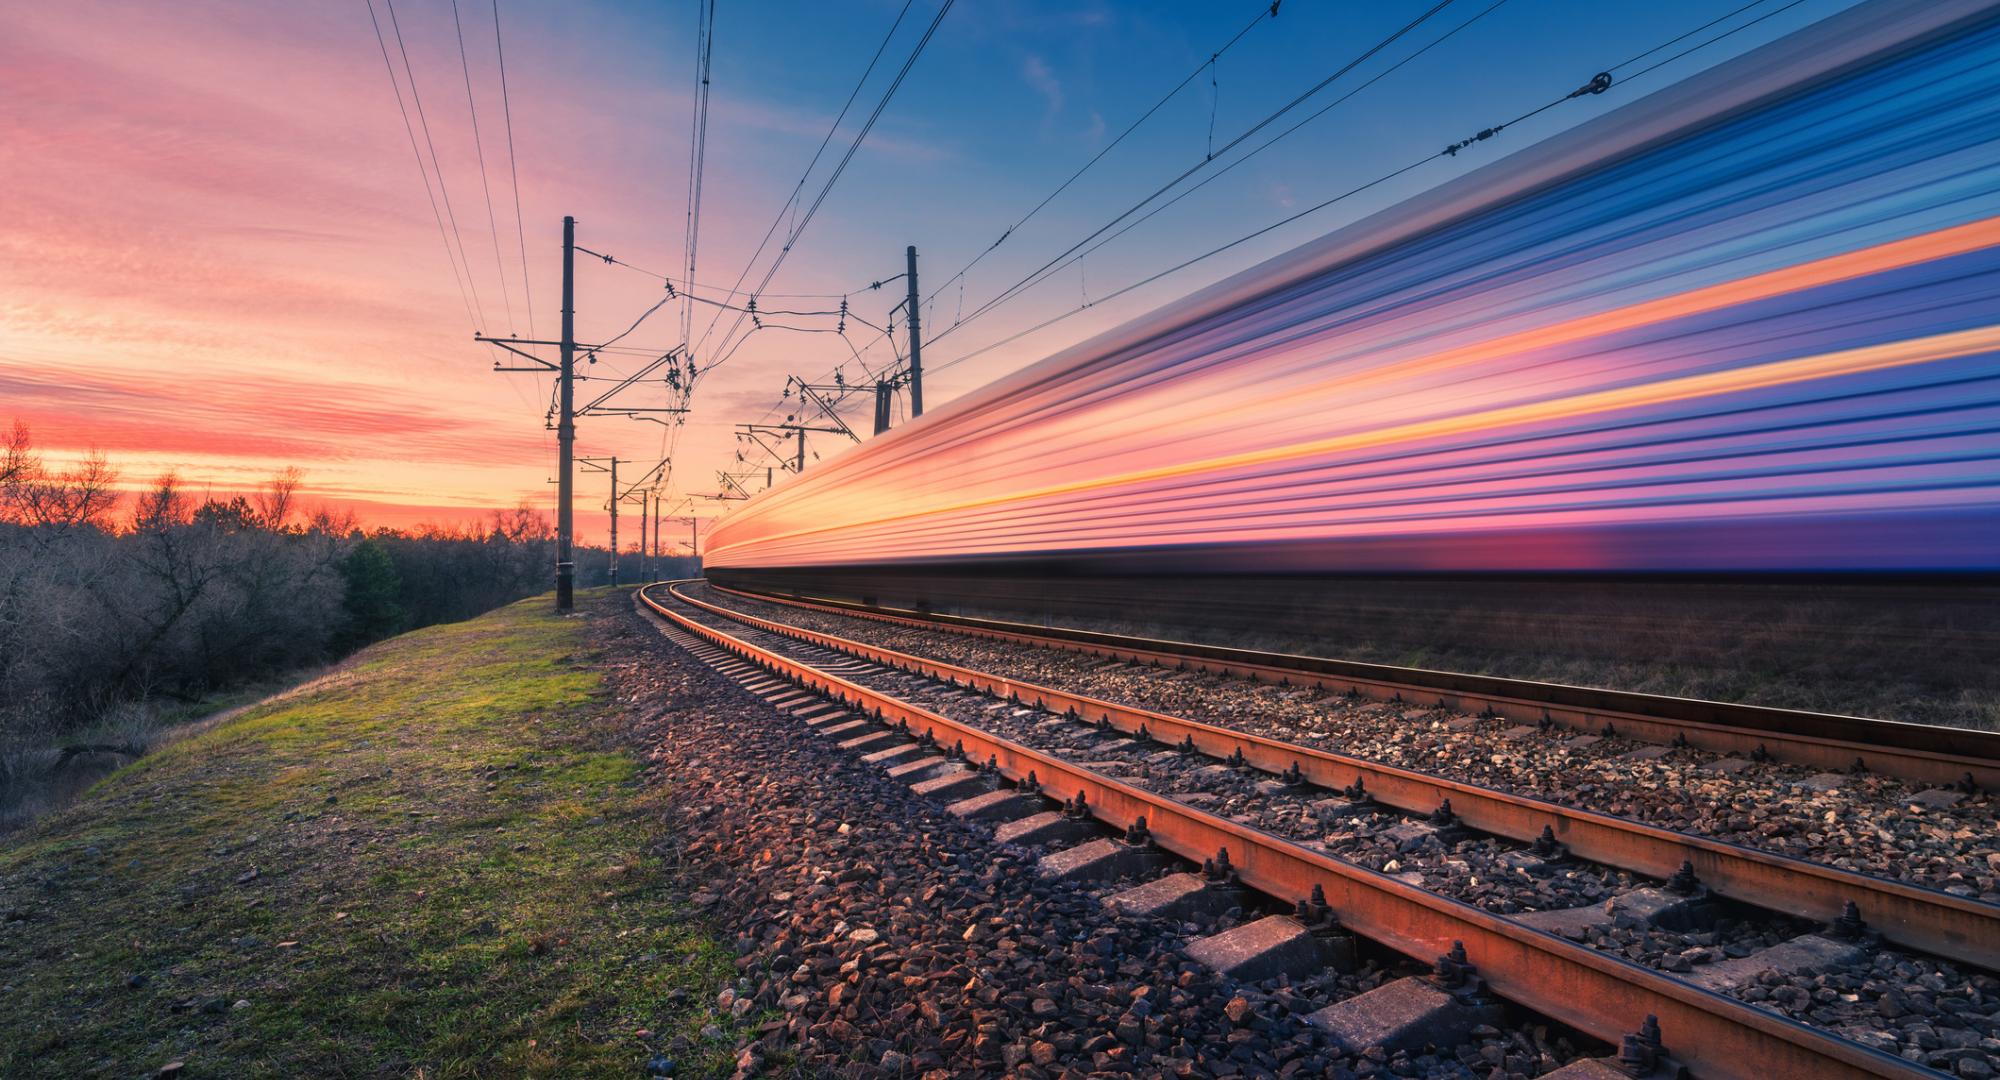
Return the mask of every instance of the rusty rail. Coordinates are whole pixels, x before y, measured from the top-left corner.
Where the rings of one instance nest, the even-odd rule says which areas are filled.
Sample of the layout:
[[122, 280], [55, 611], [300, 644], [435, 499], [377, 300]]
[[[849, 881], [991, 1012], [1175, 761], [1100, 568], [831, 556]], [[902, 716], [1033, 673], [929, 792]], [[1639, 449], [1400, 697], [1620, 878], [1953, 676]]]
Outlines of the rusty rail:
[[1545, 720], [1582, 732], [1597, 734], [1608, 725], [1622, 736], [1662, 744], [1684, 740], [1690, 746], [1717, 753], [1751, 754], [1761, 749], [1777, 759], [1842, 772], [1861, 760], [1871, 771], [1946, 787], [1967, 778], [1989, 790], [2000, 789], [2000, 733], [1823, 713], [1268, 652], [971, 617], [910, 612], [821, 597], [785, 596], [709, 584], [710, 588], [746, 598], [915, 627], [1083, 653], [1106, 658], [1354, 693], [1378, 700], [1398, 700], [1535, 723]]
[[[1917, 1078], [1936, 1075], [1917, 1065], [1463, 904], [1098, 774], [760, 647], [673, 609], [649, 595], [650, 586], [639, 591], [640, 600], [660, 615], [762, 668], [890, 723], [900, 723], [940, 741], [962, 742], [969, 758], [990, 760], [1002, 776], [1018, 782], [1032, 775], [1044, 793], [1060, 800], [1082, 795], [1096, 817], [1119, 829], [1144, 816], [1152, 839], [1169, 852], [1198, 861], [1226, 848], [1240, 881], [1252, 888], [1285, 901], [1306, 897], [1318, 885], [1347, 928], [1406, 955], [1429, 962], [1459, 940], [1491, 989], [1524, 1007], [1614, 1044], [1649, 1014], [1658, 1017], [1671, 1054], [1702, 1077], [1765, 1080], [1772, 1076]], [[676, 590], [679, 581], [666, 586], [676, 599], [701, 608]]]
[[2000, 967], [2000, 907], [1926, 888], [1403, 769], [986, 673], [738, 612], [675, 592], [684, 603], [773, 633], [1091, 720], [1101, 719], [1121, 731], [1178, 746], [1190, 740], [1198, 752], [1221, 759], [1240, 754], [1246, 763], [1274, 775], [1295, 767], [1313, 785], [1336, 790], [1359, 782], [1374, 800], [1401, 810], [1428, 814], [1448, 798], [1454, 815], [1474, 829], [1525, 842], [1535, 840], [1546, 825], [1575, 856], [1663, 879], [1687, 862], [1713, 892], [1769, 909], [1829, 923], [1842, 914], [1846, 901], [1856, 902], [1868, 924], [1890, 942], [1992, 968]]

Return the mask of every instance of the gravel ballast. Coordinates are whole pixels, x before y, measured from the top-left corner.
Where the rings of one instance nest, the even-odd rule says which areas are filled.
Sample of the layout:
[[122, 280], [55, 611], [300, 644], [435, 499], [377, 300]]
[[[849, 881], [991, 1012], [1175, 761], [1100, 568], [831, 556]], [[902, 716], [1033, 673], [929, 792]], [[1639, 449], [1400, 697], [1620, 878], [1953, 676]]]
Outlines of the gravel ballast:
[[[1156, 671], [1056, 649], [1009, 644], [743, 598], [698, 585], [691, 595], [735, 610], [927, 658], [1351, 756], [1921, 885], [2000, 904], [2000, 803], [1992, 792], [1931, 796], [1896, 778], [1871, 774], [1825, 774], [1794, 765], [1721, 756], [1687, 747], [1650, 757], [1661, 749], [1624, 738], [1524, 729], [1513, 722], [1204, 674]], [[1921, 805], [1916, 797], [1941, 798], [1952, 805]]]
[[[1102, 898], [1128, 884], [1080, 885], [1043, 879], [1034, 870], [1041, 850], [994, 842], [991, 826], [965, 822], [707, 668], [662, 636], [649, 617], [636, 613], [606, 629], [619, 694], [652, 747], [647, 779], [673, 786], [662, 850], [711, 919], [738, 945], [737, 979], [715, 989], [714, 1011], [755, 1025], [737, 1060], [742, 1073], [858, 1076], [1422, 1076], [1529, 1077], [1551, 1070], [1579, 1053], [1568, 1037], [1532, 1022], [1505, 1030], [1482, 1028], [1466, 1043], [1417, 1054], [1341, 1050], [1303, 1020], [1306, 1013], [1416, 970], [1401, 960], [1377, 957], [1349, 973], [1241, 984], [1217, 976], [1182, 954], [1187, 941], [1263, 913], [1241, 911], [1196, 923], [1112, 916]], [[650, 1067], [663, 1074], [677, 1048], [665, 1047]]]
[[[1328, 792], [1288, 787], [1257, 771], [1178, 751], [891, 669], [847, 676], [1094, 770], [1320, 849], [1500, 914], [1581, 907], [1644, 883], [1626, 874], [1574, 862], [1526, 874], [1511, 871], [1505, 856], [1515, 845], [1411, 827], [1416, 819], [1367, 804], [1326, 814]], [[1953, 1075], [1982, 1078], [2000, 1071], [2000, 1001], [1990, 974], [1891, 949], [1870, 948], [1856, 958], [1787, 975], [1772, 973], [1726, 991], [1732, 996]], [[1721, 916], [1670, 929], [1620, 918], [1616, 924], [1563, 936], [1665, 972], [1686, 975], [1814, 931], [1814, 924], [1725, 903]], [[820, 650], [722, 621], [726, 629], [811, 660]], [[1151, 675], [1156, 680], [1186, 683], [1188, 676]]]

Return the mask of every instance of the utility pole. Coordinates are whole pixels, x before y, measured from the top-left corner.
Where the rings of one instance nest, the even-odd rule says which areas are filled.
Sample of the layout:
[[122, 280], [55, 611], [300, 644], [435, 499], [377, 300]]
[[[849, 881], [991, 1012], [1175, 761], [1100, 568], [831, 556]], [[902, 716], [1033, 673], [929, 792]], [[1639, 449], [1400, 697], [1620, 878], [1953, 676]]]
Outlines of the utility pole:
[[[617, 469], [620, 459], [613, 456], [608, 458], [588, 458], [576, 459], [578, 463], [592, 470], [609, 473], [611, 489], [607, 507], [610, 513], [610, 552], [608, 574], [610, 586], [616, 587], [619, 556], [617, 536], [618, 524], [618, 507], [622, 494], [618, 488]], [[603, 463], [608, 461], [608, 469]]]
[[[616, 414], [665, 424], [648, 414], [689, 412], [684, 408], [624, 408], [607, 404], [613, 396], [649, 380], [655, 372], [673, 363], [681, 348], [674, 348], [621, 380], [580, 408], [576, 408], [576, 349], [587, 350], [593, 365], [601, 347], [576, 341], [576, 219], [565, 215], [562, 219], [562, 341], [538, 342], [529, 338], [489, 338], [484, 334], [472, 334], [472, 340], [494, 344], [535, 365], [530, 368], [506, 368], [494, 363], [495, 372], [552, 372], [556, 378], [556, 406], [549, 411], [556, 430], [556, 611], [565, 612], [576, 609], [576, 509], [574, 503], [576, 460], [576, 420], [589, 416]], [[556, 346], [562, 353], [561, 364], [553, 364], [517, 346]], [[677, 386], [672, 369], [661, 381], [668, 386]], [[611, 556], [616, 569], [616, 549]]]
[[563, 259], [561, 313], [558, 439], [558, 531], [556, 577], [556, 606], [559, 613], [574, 609], [573, 498], [573, 464], [575, 431], [573, 387], [575, 346], [574, 331], [574, 217], [566, 215], [563, 220]]
[[[573, 471], [575, 420], [573, 386], [576, 343], [574, 335], [574, 217], [563, 217], [563, 259], [560, 340], [553, 342], [511, 338], [492, 338], [475, 333], [475, 340], [497, 345], [534, 363], [534, 367], [503, 367], [495, 363], [495, 371], [555, 372], [558, 384], [555, 426], [558, 437], [558, 490], [556, 572], [556, 606], [558, 613], [573, 610], [574, 566], [573, 543]], [[561, 358], [557, 365], [516, 346], [537, 346], [557, 345]]]
[[652, 494], [653, 538], [652, 581], [659, 580], [661, 539], [660, 534], [660, 511], [664, 496], [656, 489]]
[[887, 431], [890, 426], [893, 385], [884, 379], [875, 383], [874, 420], [874, 435], [880, 435]]
[[643, 585], [647, 579], [647, 567], [649, 550], [648, 545], [648, 527], [646, 506], [649, 498], [648, 493], [641, 491], [641, 512], [639, 516], [641, 531], [641, 542], [639, 546], [639, 556], [640, 560], [638, 578]]
[[[908, 360], [910, 384], [910, 414], [912, 419], [920, 417], [923, 411], [921, 348], [920, 306], [916, 247], [910, 244], [907, 248], [907, 304]], [[883, 407], [878, 403], [878, 415]]]

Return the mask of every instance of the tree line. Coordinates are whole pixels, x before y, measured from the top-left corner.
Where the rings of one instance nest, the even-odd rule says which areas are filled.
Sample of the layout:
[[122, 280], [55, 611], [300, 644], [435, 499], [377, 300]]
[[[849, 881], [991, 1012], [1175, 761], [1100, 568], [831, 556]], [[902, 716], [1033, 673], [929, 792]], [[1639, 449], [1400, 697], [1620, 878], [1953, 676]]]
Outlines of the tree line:
[[[48, 745], [141, 701], [195, 702], [212, 693], [338, 658], [373, 641], [416, 627], [466, 618], [549, 588], [555, 540], [545, 517], [525, 508], [493, 513], [481, 523], [363, 530], [351, 514], [300, 505], [301, 472], [288, 468], [248, 495], [198, 496], [170, 473], [133, 499], [120, 496], [115, 469], [99, 454], [63, 470], [50, 467], [34, 450], [28, 428], [17, 423], [0, 448], [0, 748]], [[587, 548], [576, 552], [580, 587], [608, 581], [609, 551]], [[668, 559], [661, 577], [693, 573], [692, 559]], [[637, 576], [637, 555], [624, 555], [625, 581]]]

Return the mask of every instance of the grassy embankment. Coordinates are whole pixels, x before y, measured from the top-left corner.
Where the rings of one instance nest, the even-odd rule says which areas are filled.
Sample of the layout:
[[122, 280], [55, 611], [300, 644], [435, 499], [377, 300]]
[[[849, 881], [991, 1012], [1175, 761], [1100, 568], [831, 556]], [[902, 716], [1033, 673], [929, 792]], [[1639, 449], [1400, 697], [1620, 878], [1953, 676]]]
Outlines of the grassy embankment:
[[[637, 755], [619, 742], [619, 713], [591, 665], [584, 618], [554, 619], [539, 598], [460, 624], [433, 627], [376, 645], [329, 675], [110, 775], [82, 800], [0, 843], [0, 1076], [142, 1075], [182, 1061], [185, 1076], [633, 1076], [655, 1049], [702, 1024], [706, 996], [730, 971], [730, 954], [674, 904], [650, 847], [660, 790], [639, 784]], [[717, 1039], [679, 1062], [683, 1074], [716, 1068], [729, 1043]]]

